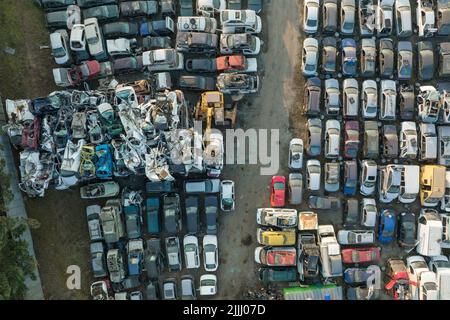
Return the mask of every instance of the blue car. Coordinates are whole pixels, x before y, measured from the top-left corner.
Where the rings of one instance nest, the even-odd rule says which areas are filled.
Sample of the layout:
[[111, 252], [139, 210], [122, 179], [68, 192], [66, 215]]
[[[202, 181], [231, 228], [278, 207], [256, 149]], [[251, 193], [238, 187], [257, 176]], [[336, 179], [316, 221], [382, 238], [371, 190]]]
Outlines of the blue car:
[[356, 43], [354, 39], [343, 39], [342, 42], [342, 74], [345, 76], [350, 76], [352, 77], [357, 75], [357, 62], [356, 47]]
[[390, 209], [386, 209], [381, 212], [379, 219], [378, 230], [378, 241], [381, 243], [387, 244], [395, 240], [397, 219], [394, 211]]
[[155, 197], [151, 197], [153, 198], [148, 198], [146, 201], [146, 207], [147, 225], [147, 229], [148, 233], [152, 234], [156, 234], [160, 233], [160, 221], [159, 217], [160, 207], [160, 202], [159, 198]]
[[113, 174], [113, 158], [110, 145], [108, 144], [101, 144], [103, 145], [98, 145], [95, 150], [97, 158], [96, 167], [96, 176], [101, 179], [108, 179], [112, 178]]
[[143, 269], [144, 252], [143, 241], [142, 239], [136, 239], [138, 240], [129, 241], [127, 245], [128, 257], [128, 271], [130, 276], [138, 276], [142, 273]]

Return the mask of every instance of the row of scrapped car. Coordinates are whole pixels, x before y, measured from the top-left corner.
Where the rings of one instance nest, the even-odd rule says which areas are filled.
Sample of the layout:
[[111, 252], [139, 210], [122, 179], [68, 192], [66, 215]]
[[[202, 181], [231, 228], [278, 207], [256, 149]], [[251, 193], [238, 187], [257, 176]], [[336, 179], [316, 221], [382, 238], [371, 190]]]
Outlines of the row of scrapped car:
[[[260, 280], [264, 282], [294, 282], [298, 280], [303, 284], [317, 284], [322, 282], [321, 278], [334, 278], [343, 276], [347, 286], [347, 299], [366, 300], [377, 299], [381, 292], [383, 280], [380, 269], [376, 264], [381, 262], [381, 248], [374, 245], [376, 240], [381, 245], [390, 244], [395, 241], [408, 252], [416, 248], [416, 252], [422, 256], [411, 256], [407, 258], [408, 271], [401, 258], [388, 259], [384, 290], [394, 299], [446, 300], [450, 298], [449, 282], [450, 264], [447, 257], [442, 254], [442, 250], [449, 247], [449, 237], [445, 227], [449, 218], [448, 214], [439, 214], [437, 210], [429, 208], [422, 209], [419, 217], [407, 210], [398, 215], [394, 209], [384, 209], [378, 214], [375, 199], [366, 198], [362, 200], [362, 213], [360, 217], [359, 200], [355, 198], [345, 199], [343, 223], [344, 228], [336, 234], [332, 225], [318, 225], [318, 215], [312, 211], [297, 212], [297, 210], [282, 208], [284, 199], [283, 177], [273, 177], [271, 203], [274, 208], [262, 208], [257, 210], [256, 219], [259, 226], [257, 234], [258, 243], [262, 246], [255, 249], [255, 261], [263, 266], [259, 269]], [[341, 212], [341, 199], [334, 197], [321, 198], [312, 196], [310, 200], [310, 207], [319, 211], [325, 209]], [[421, 272], [432, 271], [421, 276]], [[429, 261], [430, 269], [428, 269], [426, 261]], [[376, 233], [372, 230], [376, 227]]]
[[[411, 255], [407, 260], [407, 268], [401, 259], [389, 259], [384, 290], [395, 299], [448, 299], [448, 278], [450, 267], [447, 257], [442, 255], [448, 247], [447, 221], [445, 188], [446, 164], [445, 158], [447, 93], [432, 86], [419, 86], [417, 91], [409, 84], [398, 85], [392, 80], [395, 67], [393, 41], [380, 31], [381, 45], [380, 74], [376, 72], [376, 42], [372, 39], [363, 39], [361, 57], [361, 76], [369, 78], [379, 76], [390, 80], [381, 80], [380, 91], [376, 80], [368, 79], [363, 82], [361, 92], [356, 78], [344, 79], [342, 99], [338, 80], [325, 79], [325, 93], [322, 95], [322, 81], [316, 75], [337, 76], [336, 59], [336, 39], [328, 38], [324, 43], [324, 62], [321, 69], [318, 64], [320, 50], [316, 38], [307, 38], [304, 43], [303, 69], [305, 76], [310, 77], [305, 85], [304, 111], [311, 117], [307, 123], [308, 137], [305, 145], [302, 139], [294, 138], [289, 146], [289, 182], [282, 176], [272, 177], [270, 201], [272, 208], [257, 210], [258, 229], [257, 238], [261, 246], [255, 250], [255, 261], [270, 269], [261, 269], [260, 278], [266, 281], [295, 281], [299, 279], [302, 284], [323, 283], [323, 279], [344, 277], [348, 299], [366, 300], [378, 298], [382, 286], [376, 286], [374, 279], [380, 277], [381, 247], [395, 241]], [[330, 7], [337, 6], [337, 1], [304, 1], [305, 33], [314, 34], [319, 30], [312, 28], [311, 17], [318, 16], [322, 4], [324, 19], [329, 24]], [[356, 77], [358, 70], [356, 43], [353, 39], [343, 39], [342, 73], [347, 77]], [[341, 213], [344, 226], [319, 225], [317, 217], [324, 211]], [[342, 1], [342, 35], [349, 30], [348, 18], [355, 14], [354, 1]], [[299, 212], [284, 207], [297, 207], [303, 200], [303, 170], [305, 170], [305, 185], [309, 196], [308, 205], [312, 212]], [[410, 207], [404, 209], [386, 208], [379, 204], [396, 202], [412, 205], [419, 197], [422, 208], [420, 214]], [[384, 74], [383, 50], [390, 46], [390, 70]], [[421, 80], [432, 80], [435, 67], [432, 63], [427, 65], [433, 73], [420, 72]], [[420, 60], [431, 51], [431, 62], [435, 54], [431, 47], [421, 45]], [[399, 52], [399, 78], [404, 74], [402, 64], [409, 65]], [[316, 216], [314, 226], [305, 229], [305, 222]], [[322, 130], [323, 113], [339, 120], [327, 119]], [[325, 163], [323, 175], [321, 161], [317, 158], [322, 156], [330, 162]], [[417, 261], [426, 266], [422, 270], [415, 271]], [[405, 5], [406, 1], [396, 1], [396, 9]], [[410, 78], [414, 77], [415, 70], [411, 62]], [[429, 272], [425, 259], [435, 267]], [[321, 196], [323, 182], [328, 195]], [[360, 1], [363, 6], [370, 6], [372, 1]], [[304, 168], [304, 149], [309, 157]], [[345, 200], [334, 194], [343, 191]], [[404, 121], [398, 126], [395, 121], [400, 117]], [[440, 204], [442, 212], [433, 209]], [[308, 54], [308, 44], [314, 48]], [[409, 52], [412, 63], [412, 44]], [[404, 47], [400, 41], [398, 51]], [[297, 276], [294, 271], [293, 266], [297, 266]], [[369, 63], [363, 58], [370, 56]], [[414, 249], [419, 256], [411, 254]], [[364, 148], [359, 147], [364, 140]]]
[[[72, 23], [67, 25], [71, 35], [64, 29], [56, 30], [50, 37], [53, 53], [58, 64], [66, 65], [76, 61], [79, 65], [54, 69], [53, 73], [56, 85], [67, 87], [76, 86], [85, 81], [133, 72], [152, 71], [150, 72], [180, 70], [184, 69], [184, 54], [192, 53], [199, 54], [216, 54], [219, 39], [216, 33], [217, 23], [214, 17], [179, 17], [175, 49], [172, 49], [172, 38], [175, 34], [175, 23], [171, 17], [167, 16], [162, 20], [140, 21], [124, 21], [108, 22], [100, 16], [85, 17], [83, 25], [80, 18], [69, 19]], [[221, 35], [220, 53], [225, 54], [259, 54], [261, 43], [259, 38], [249, 32], [260, 32], [261, 26], [260, 18], [251, 10], [216, 10], [221, 13], [222, 31], [230, 33]], [[257, 76], [245, 74], [233, 75], [222, 74], [217, 80], [217, 88], [227, 93], [233, 93], [237, 91], [242, 94], [257, 92], [259, 83]], [[205, 77], [184, 76], [179, 85], [191, 90], [209, 90], [216, 88], [215, 81]], [[172, 86], [169, 73], [160, 73], [153, 76], [162, 89]], [[156, 1], [130, 1], [119, 4], [125, 7], [139, 7], [140, 3], [152, 2], [152, 12], [158, 8]], [[143, 10], [125, 14], [126, 17], [133, 15], [150, 15]], [[162, 15], [168, 14], [164, 10], [164, 2], [160, 2]], [[72, 59], [71, 52], [75, 54], [76, 59]], [[57, 10], [48, 14], [58, 14]], [[110, 56], [114, 61], [106, 61]], [[203, 6], [198, 2], [198, 9]], [[87, 60], [92, 57], [96, 60]]]
[[[407, 81], [414, 79], [421, 81], [430, 81], [436, 78], [448, 78], [450, 74], [447, 63], [450, 53], [450, 43], [443, 41], [436, 45], [430, 41], [419, 41], [414, 49], [412, 41], [398, 41], [395, 45], [393, 40], [389, 38], [382, 38], [377, 41], [373, 38], [363, 38], [359, 44], [354, 39], [346, 38], [339, 41], [332, 37], [325, 37], [322, 42], [314, 38], [306, 38], [303, 43], [302, 66], [302, 74], [306, 77], [316, 77], [319, 73], [324, 77], [337, 76], [371, 78], [377, 77]], [[417, 78], [413, 78], [413, 73], [417, 69]], [[342, 63], [337, 63], [339, 58]]]
[[[234, 182], [217, 180], [187, 181], [184, 186], [185, 200], [185, 218], [182, 219], [181, 201], [173, 182], [148, 182], [145, 187], [148, 197], [144, 202], [140, 193], [124, 189], [122, 193], [122, 200], [108, 200], [105, 206], [91, 205], [86, 208], [91, 244], [91, 255], [94, 278], [104, 278], [91, 286], [95, 288], [111, 281], [115, 299], [123, 298], [124, 290], [136, 289], [129, 294], [131, 298], [142, 297], [143, 293], [135, 288], [141, 287], [144, 270], [149, 282], [146, 287], [146, 299], [157, 299], [161, 297], [158, 282], [166, 266], [170, 272], [181, 272], [183, 263], [181, 246], [183, 248], [185, 267], [189, 270], [200, 268], [200, 256], [203, 250], [204, 269], [208, 272], [215, 272], [218, 267], [218, 253], [217, 230], [218, 204], [217, 196], [220, 192], [220, 207], [223, 212], [230, 212], [234, 210]], [[112, 181], [87, 185], [80, 189], [81, 199], [108, 198], [118, 196], [120, 188], [117, 183]], [[208, 274], [200, 277], [200, 296], [215, 295], [217, 291], [215, 275]], [[186, 275], [181, 277], [182, 299], [196, 299], [196, 291], [193, 276]], [[163, 299], [177, 299], [177, 287], [175, 279], [169, 278], [163, 281]], [[203, 238], [201, 251], [197, 237], [200, 233], [200, 212], [205, 212], [206, 234]], [[182, 229], [182, 220], [186, 220], [186, 234], [181, 245], [180, 239], [177, 235]], [[163, 250], [158, 237], [162, 231], [167, 236], [164, 240], [165, 246]], [[201, 194], [205, 194], [204, 207], [200, 210], [199, 204]], [[150, 235], [145, 250], [143, 239], [144, 234]], [[127, 256], [128, 268], [124, 267], [123, 256]], [[144, 225], [143, 213], [145, 212], [146, 231], [142, 232]], [[128, 241], [125, 252], [120, 243]], [[109, 248], [105, 256], [104, 242]], [[99, 299], [101, 295], [92, 294], [95, 299]], [[161, 220], [164, 220], [164, 232], [161, 227]]]
[[[400, 38], [409, 37], [416, 33], [419, 37], [446, 36], [450, 34], [450, 6], [447, 0], [416, 0], [416, 13], [414, 14], [410, 0], [345, 0], [341, 1], [333, 0], [305, 0], [303, 11], [303, 23], [302, 28], [305, 33], [313, 35], [319, 32], [332, 34], [338, 32], [342, 35], [350, 35], [357, 34], [363, 36], [386, 36], [395, 35]], [[359, 21], [359, 26], [356, 26], [357, 17]]]

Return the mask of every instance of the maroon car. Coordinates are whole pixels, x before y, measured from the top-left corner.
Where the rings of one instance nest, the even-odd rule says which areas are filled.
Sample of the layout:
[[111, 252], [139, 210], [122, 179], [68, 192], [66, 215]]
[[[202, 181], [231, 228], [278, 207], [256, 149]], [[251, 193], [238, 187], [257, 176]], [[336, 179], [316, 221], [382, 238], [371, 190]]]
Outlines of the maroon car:
[[346, 158], [353, 159], [357, 158], [359, 150], [359, 146], [360, 142], [359, 137], [359, 125], [358, 121], [347, 121], [345, 124], [345, 142], [344, 155]]
[[21, 144], [24, 149], [31, 149], [35, 150], [39, 148], [40, 133], [41, 125], [40, 118], [36, 117], [35, 117], [33, 121], [25, 124], [24, 125], [22, 133], [22, 137]]

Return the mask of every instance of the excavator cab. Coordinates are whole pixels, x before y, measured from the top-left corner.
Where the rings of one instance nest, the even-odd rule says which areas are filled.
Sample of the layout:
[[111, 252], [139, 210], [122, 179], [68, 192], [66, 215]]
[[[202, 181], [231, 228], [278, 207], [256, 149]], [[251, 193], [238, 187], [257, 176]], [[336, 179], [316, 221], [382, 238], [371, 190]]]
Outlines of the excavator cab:
[[210, 91], [202, 94], [200, 99], [196, 107], [195, 114], [195, 119], [203, 121], [206, 120], [206, 129], [208, 130], [212, 128], [212, 123], [213, 117], [215, 126], [229, 126], [233, 127], [235, 123], [237, 106], [236, 103], [232, 103], [231, 108], [226, 108], [224, 96], [221, 92], [215, 91]]

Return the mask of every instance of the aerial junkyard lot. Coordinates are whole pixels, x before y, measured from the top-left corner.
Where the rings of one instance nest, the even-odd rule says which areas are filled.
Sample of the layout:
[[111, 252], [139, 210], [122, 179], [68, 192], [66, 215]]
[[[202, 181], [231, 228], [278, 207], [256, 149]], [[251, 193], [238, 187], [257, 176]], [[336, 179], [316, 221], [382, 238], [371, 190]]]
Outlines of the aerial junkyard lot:
[[[385, 20], [372, 16], [370, 4], [378, 1], [291, 0], [280, 5], [275, 1], [263, 1], [262, 30], [254, 30], [262, 45], [259, 55], [245, 51], [248, 75], [255, 75], [253, 58], [257, 57], [258, 78], [242, 77], [249, 84], [258, 82], [259, 94], [244, 97], [237, 105], [236, 128], [280, 129], [280, 169], [277, 177], [260, 176], [259, 165], [224, 165], [220, 179], [235, 181], [235, 209], [233, 213], [219, 212], [218, 227], [210, 223], [201, 205], [201, 231], [197, 234], [200, 247], [219, 247], [218, 266], [204, 266], [205, 257], [185, 259], [187, 244], [196, 247], [196, 237], [183, 238], [196, 227], [186, 214], [186, 208], [199, 199], [206, 205], [220, 199], [220, 193], [199, 195], [217, 187], [218, 182], [183, 185], [184, 179], [177, 179], [175, 185], [147, 184], [148, 179], [165, 176], [167, 166], [141, 165], [134, 157], [121, 168], [134, 169], [139, 174], [121, 178], [116, 166], [115, 180], [125, 192], [122, 197], [127, 242], [104, 235], [103, 240], [112, 249], [108, 255], [116, 262], [122, 252], [124, 268], [109, 274], [110, 281], [122, 283], [117, 291], [150, 297], [152, 287], [147, 287], [155, 269], [147, 262], [145, 272], [129, 260], [142, 259], [142, 243], [135, 240], [144, 237], [145, 257], [152, 256], [159, 244], [151, 239], [160, 238], [167, 262], [161, 274], [155, 272], [162, 290], [164, 281], [169, 292], [175, 285], [180, 298], [183, 284], [191, 284], [188, 275], [194, 276], [194, 285], [198, 289], [200, 275], [217, 274], [217, 298], [276, 298], [363, 299], [447, 299], [450, 269], [446, 257], [449, 185], [446, 178], [449, 102], [447, 94], [449, 71], [445, 69], [449, 53], [445, 33], [450, 23], [442, 25], [435, 12], [449, 13], [444, 1], [421, 1], [428, 24], [437, 24], [437, 30], [417, 26], [416, 1], [381, 0]], [[81, 54], [82, 69], [57, 65], [46, 49], [38, 50], [39, 45], [49, 43], [49, 35], [43, 23], [43, 11], [25, 2], [4, 1], [2, 11], [11, 13], [1, 23], [10, 28], [22, 20], [26, 22], [18, 32], [0, 36], [0, 45], [16, 48], [15, 56], [0, 51], [0, 73], [12, 75], [10, 82], [1, 81], [2, 98], [18, 99], [44, 97], [56, 88], [53, 82], [68, 86], [88, 80], [89, 88], [96, 88], [96, 78], [116, 70], [118, 83], [128, 83], [148, 76], [129, 72], [151, 64], [150, 46], [171, 44], [184, 56], [184, 66], [174, 57], [173, 69], [203, 68], [216, 71], [219, 64], [206, 63], [207, 54], [186, 53], [185, 35], [167, 32], [168, 23], [148, 5], [149, 20], [162, 23], [143, 23], [123, 16], [128, 9], [120, 1], [121, 21], [132, 21], [125, 26], [105, 17], [99, 21], [109, 40], [120, 38], [131, 39], [156, 32], [169, 33], [169, 38], [145, 41], [146, 50], [138, 51], [135, 42], [126, 40], [111, 42], [107, 49], [114, 59], [98, 58], [102, 63], [82, 63], [88, 59]], [[95, 233], [96, 219], [91, 219], [89, 235], [86, 208], [93, 218], [102, 208], [115, 212], [113, 199], [121, 197], [116, 184], [109, 184], [106, 192], [113, 196], [107, 199], [82, 200], [76, 185], [64, 191], [47, 189], [43, 198], [27, 198], [26, 203], [30, 216], [43, 222], [41, 228], [33, 233], [45, 295], [51, 299], [89, 298], [91, 282], [104, 278], [106, 268], [91, 269], [91, 253], [96, 257], [107, 254], [102, 245], [93, 245], [102, 237]], [[181, 110], [193, 110], [203, 91], [208, 91], [216, 79], [219, 90], [226, 91], [215, 73], [197, 73], [204, 78], [182, 77], [196, 72], [170, 71], [173, 89], [183, 88], [186, 108], [179, 95], [170, 97], [180, 103]], [[183, 231], [178, 232], [168, 216], [159, 221], [164, 232], [156, 236], [149, 223], [155, 203], [165, 201], [167, 212], [179, 201], [176, 195], [158, 197], [159, 190], [177, 188], [181, 202]], [[83, 274], [81, 291], [66, 289], [66, 267], [79, 264]], [[223, 54], [230, 54], [216, 44], [213, 35], [196, 38], [209, 53], [214, 47]], [[151, 88], [168, 85], [167, 72], [150, 78]], [[373, 274], [381, 274], [381, 288], [371, 288], [364, 281]], [[134, 212], [144, 206], [142, 227]], [[230, 118], [234, 118], [232, 101], [225, 99]], [[403, 29], [397, 30], [397, 16], [402, 13]], [[81, 10], [83, 15], [100, 14], [89, 8]], [[141, 83], [134, 86], [135, 92], [149, 89]], [[28, 133], [27, 148], [32, 149], [35, 142]], [[181, 272], [178, 266], [178, 242], [181, 248]], [[72, 177], [63, 175], [63, 184], [70, 185]], [[187, 113], [180, 112], [180, 122], [188, 121]], [[140, 284], [134, 282], [136, 273], [142, 273]], [[439, 2], [439, 6], [427, 9], [426, 4]], [[29, 22], [38, 25], [27, 33]], [[254, 92], [250, 84], [242, 93]], [[218, 166], [208, 169], [213, 177]], [[323, 16], [325, 5], [330, 16]], [[97, 197], [95, 185], [90, 191]], [[178, 239], [166, 236], [178, 233]], [[175, 119], [166, 115], [169, 124]], [[316, 284], [305, 289], [304, 284]]]

